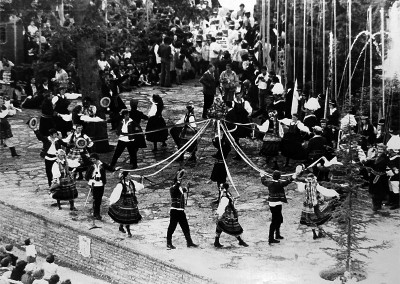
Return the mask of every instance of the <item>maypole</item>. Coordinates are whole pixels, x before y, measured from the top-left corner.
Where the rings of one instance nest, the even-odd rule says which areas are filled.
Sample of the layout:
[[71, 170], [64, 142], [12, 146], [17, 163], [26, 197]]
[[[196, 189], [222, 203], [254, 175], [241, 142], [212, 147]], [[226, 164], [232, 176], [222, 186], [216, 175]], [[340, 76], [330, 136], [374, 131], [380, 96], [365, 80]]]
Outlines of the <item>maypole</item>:
[[351, 79], [352, 75], [351, 68], [351, 48], [352, 44], [351, 39], [351, 34], [352, 34], [351, 30], [352, 24], [351, 26], [352, 16], [352, 10], [351, 12], [352, 4], [352, 0], [349, 0], [348, 5], [348, 16], [349, 22], [348, 29], [349, 37], [348, 35], [349, 53], [348, 59], [349, 75], [349, 89], [348, 87], [349, 95], [349, 105], [351, 106], [352, 97], [351, 92], [352, 91], [351, 86]]
[[270, 56], [271, 49], [270, 36], [271, 38], [270, 31], [270, 11], [271, 13], [270, 4], [270, 0], [267, 0], [267, 6], [266, 29], [267, 45], [266, 50], [267, 50], [265, 55], [264, 57], [266, 58], [266, 62], [268, 70], [269, 71], [271, 67], [271, 63]]
[[265, 10], [265, 1], [267, 0], [262, 0], [262, 8], [261, 23], [261, 27], [262, 45], [262, 65], [265, 66], [265, 35], [266, 37], [265, 30]]
[[323, 52], [323, 70], [322, 74], [323, 78], [323, 93], [326, 92], [326, 65], [325, 67], [326, 61], [326, 56], [325, 51], [326, 47], [325, 38], [326, 20], [326, 16], [325, 13], [326, 9], [326, 5], [325, 0], [323, 0], [322, 11], [322, 17], [323, 21], [322, 26], [322, 34]]
[[385, 51], [384, 28], [384, 8], [382, 8], [380, 9], [381, 21], [381, 31], [380, 29], [381, 35], [381, 45], [382, 49], [381, 51], [382, 57], [381, 55], [382, 63], [382, 107], [382, 117], [385, 117], [385, 72], [384, 68], [385, 64], [385, 58], [384, 60], [385, 55]]
[[303, 11], [303, 59], [303, 63], [302, 78], [303, 86], [305, 86], [306, 76], [305, 78], [306, 68], [306, 16], [307, 4], [307, 0], [304, 0]]
[[285, 0], [285, 28], [284, 26], [285, 32], [285, 38], [284, 53], [285, 63], [284, 61], [284, 66], [285, 84], [285, 90], [288, 81], [287, 68], [287, 48], [287, 38], [288, 34], [287, 29], [287, 21], [288, 19], [287, 14], [288, 10], [287, 8], [288, 2], [289, 1]]
[[293, 8], [293, 76], [295, 82], [296, 80], [296, 0], [292, 0], [294, 1]]
[[[280, 0], [277, 0], [276, 7], [277, 5], [277, 13], [276, 17], [277, 21], [277, 25], [276, 30], [277, 28], [276, 46], [275, 66], [275, 71], [277, 75], [279, 70], [280, 69], [279, 62], [279, 31], [280, 33], [279, 25], [280, 27], [279, 23], [280, 19], [279, 14], [279, 5]], [[280, 83], [282, 83], [281, 81]]]
[[372, 62], [373, 46], [373, 42], [372, 23], [372, 6], [369, 6], [368, 11], [368, 20], [370, 37], [369, 48], [370, 46], [369, 63], [370, 67], [369, 78], [370, 83], [369, 94], [370, 98], [369, 107], [370, 116], [370, 120], [371, 122], [373, 118], [372, 113], [373, 115], [373, 86], [372, 81], [373, 69]]
[[310, 1], [311, 6], [310, 8], [310, 12], [311, 18], [310, 16], [311, 26], [311, 65], [311, 76], [312, 90], [315, 90], [315, 86], [314, 69], [314, 28], [313, 11], [314, 11], [313, 4], [313, 0]]
[[337, 37], [336, 33], [337, 29], [336, 22], [336, 0], [333, 0], [333, 18], [334, 16], [333, 23], [333, 36], [334, 46], [333, 51], [334, 69], [333, 73], [334, 87], [334, 97], [336, 101], [337, 99], [337, 49], [337, 44], [336, 46], [337, 41]]

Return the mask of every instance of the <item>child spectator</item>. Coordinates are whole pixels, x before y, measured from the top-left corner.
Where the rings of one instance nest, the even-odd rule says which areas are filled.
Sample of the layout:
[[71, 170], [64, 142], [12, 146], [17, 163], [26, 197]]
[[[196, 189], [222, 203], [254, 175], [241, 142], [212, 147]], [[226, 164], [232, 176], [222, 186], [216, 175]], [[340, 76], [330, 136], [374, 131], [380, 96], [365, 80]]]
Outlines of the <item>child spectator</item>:
[[39, 269], [33, 272], [33, 274], [34, 282], [33, 280], [32, 284], [48, 284], [48, 281], [44, 280], [43, 278], [44, 274], [44, 270], [43, 269]]
[[19, 260], [16, 264], [15, 268], [12, 270], [10, 278], [12, 280], [21, 281], [22, 275], [24, 274], [24, 270], [27, 264], [27, 262], [23, 260]]
[[54, 263], [55, 258], [53, 254], [49, 254], [46, 258], [46, 262], [44, 264], [43, 262], [44, 277], [42, 277], [46, 280], [49, 280], [51, 276], [57, 274], [58, 269], [58, 265]]
[[28, 257], [32, 257], [36, 259], [37, 253], [35, 246], [32, 242], [30, 238], [29, 238], [25, 240], [25, 245], [26, 255], [27, 259]]

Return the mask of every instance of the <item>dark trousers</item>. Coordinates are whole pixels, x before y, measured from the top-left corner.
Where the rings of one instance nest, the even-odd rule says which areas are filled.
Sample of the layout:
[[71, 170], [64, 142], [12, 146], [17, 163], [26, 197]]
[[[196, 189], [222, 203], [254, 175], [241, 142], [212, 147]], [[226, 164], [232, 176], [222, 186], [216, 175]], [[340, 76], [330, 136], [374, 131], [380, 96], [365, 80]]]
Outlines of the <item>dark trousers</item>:
[[269, 240], [274, 239], [274, 232], [275, 232], [279, 231], [280, 227], [283, 222], [282, 209], [282, 205], [277, 205], [273, 207], [270, 206], [270, 210], [272, 214], [272, 218], [270, 226], [269, 235]]
[[126, 142], [119, 140], [118, 141], [118, 142], [114, 152], [110, 166], [110, 167], [114, 168], [119, 158], [125, 149], [126, 148], [127, 148], [130, 156], [130, 162], [133, 166], [137, 166], [137, 152], [138, 150], [134, 143], [135, 142]]
[[93, 216], [100, 216], [100, 208], [102, 200], [102, 197], [104, 193], [104, 186], [95, 186], [94, 185], [92, 195], [93, 193]]
[[52, 174], [52, 167], [55, 161], [56, 160], [49, 160], [45, 159], [45, 169], [49, 187], [51, 186], [53, 177]]
[[189, 225], [186, 216], [185, 212], [182, 210], [176, 210], [172, 209], [171, 211], [170, 209], [170, 222], [167, 233], [167, 242], [171, 242], [172, 240], [172, 236], [178, 224], [178, 222], [182, 230], [187, 241], [187, 243], [191, 241]]
[[170, 87], [171, 85], [171, 80], [170, 67], [171, 63], [168, 61], [166, 61], [162, 60], [161, 65], [160, 85], [162, 87]]
[[214, 100], [214, 96], [209, 94], [204, 94], [204, 100], [203, 111], [202, 118], [206, 118], [207, 116], [208, 109], [211, 108], [212, 105]]

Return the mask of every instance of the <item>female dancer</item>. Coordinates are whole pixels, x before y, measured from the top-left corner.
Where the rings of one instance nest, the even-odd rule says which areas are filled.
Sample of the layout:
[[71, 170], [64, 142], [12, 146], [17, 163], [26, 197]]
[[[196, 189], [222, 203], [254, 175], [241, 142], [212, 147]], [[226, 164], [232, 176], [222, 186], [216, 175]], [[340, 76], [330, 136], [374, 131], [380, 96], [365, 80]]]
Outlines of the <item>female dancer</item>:
[[[148, 115], [149, 118], [146, 129], [146, 140], [154, 143], [153, 153], [157, 151], [157, 142], [162, 142], [162, 146], [167, 147], [166, 141], [168, 136], [168, 129], [166, 129], [166, 124], [164, 119], [162, 116], [162, 112], [164, 108], [163, 100], [160, 96], [156, 94], [152, 96], [152, 105]], [[164, 128], [158, 131], [154, 131], [159, 129]]]

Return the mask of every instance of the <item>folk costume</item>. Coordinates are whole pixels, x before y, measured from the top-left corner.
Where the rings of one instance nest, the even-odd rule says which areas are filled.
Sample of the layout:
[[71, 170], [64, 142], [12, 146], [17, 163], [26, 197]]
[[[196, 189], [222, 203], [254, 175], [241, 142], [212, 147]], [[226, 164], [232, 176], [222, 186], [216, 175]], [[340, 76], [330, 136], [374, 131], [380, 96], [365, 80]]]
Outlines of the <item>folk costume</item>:
[[101, 220], [102, 218], [100, 214], [100, 210], [102, 199], [104, 192], [104, 187], [107, 181], [106, 178], [106, 170], [111, 170], [110, 166], [101, 162], [97, 154], [93, 153], [90, 158], [93, 163], [88, 169], [85, 174], [85, 178], [88, 182], [88, 184], [91, 188], [91, 190], [93, 197], [93, 217], [98, 220]]
[[218, 201], [219, 203], [220, 188], [221, 184], [225, 183], [226, 182], [227, 174], [225, 166], [223, 159], [226, 159], [228, 155], [231, 150], [231, 146], [230, 143], [225, 135], [222, 136], [221, 141], [221, 146], [220, 144], [218, 134], [212, 141], [213, 145], [217, 150], [216, 154], [212, 155], [215, 159], [214, 165], [211, 174], [210, 179], [215, 182], [217, 183], [218, 195], [217, 203]]
[[202, 118], [206, 119], [208, 111], [211, 107], [213, 103], [214, 98], [216, 94], [216, 89], [218, 82], [216, 78], [215, 77], [215, 68], [212, 64], [211, 66], [209, 66], [207, 71], [203, 74], [199, 81], [202, 84], [203, 88], [204, 103], [203, 108]]
[[152, 101], [152, 105], [148, 114], [149, 119], [146, 128], [146, 140], [154, 143], [154, 147], [153, 151], [157, 151], [157, 142], [162, 142], [164, 147], [166, 145], [165, 141], [166, 141], [168, 137], [168, 129], [166, 129], [166, 124], [164, 118], [162, 117], [162, 113], [164, 106], [162, 99], [159, 95], [153, 95]]
[[263, 137], [263, 144], [259, 154], [266, 157], [266, 163], [269, 163], [270, 160], [273, 159], [274, 165], [273, 169], [277, 171], [279, 167], [277, 163], [277, 158], [279, 155], [282, 137], [283, 137], [283, 128], [278, 120], [276, 111], [269, 111], [268, 118], [261, 126], [257, 125], [259, 131], [265, 133]]
[[60, 95], [54, 96], [52, 100], [54, 108], [54, 111], [57, 115], [53, 118], [55, 123], [55, 128], [62, 133], [62, 137], [66, 137], [68, 132], [72, 130], [72, 116], [70, 120], [64, 118], [69, 115], [70, 115], [68, 108], [70, 104], [70, 101], [65, 97], [66, 96], [62, 94]]
[[372, 199], [373, 209], [375, 212], [381, 209], [383, 201], [386, 200], [389, 193], [389, 180], [386, 171], [389, 164], [389, 159], [386, 153], [386, 146], [383, 144], [377, 144], [377, 154], [372, 158], [364, 162], [364, 164], [369, 170], [369, 193]]
[[272, 216], [269, 232], [269, 238], [268, 240], [269, 244], [274, 243], [280, 243], [279, 239], [284, 239], [280, 232], [280, 227], [283, 222], [282, 209], [283, 203], [287, 203], [287, 199], [286, 197], [284, 188], [292, 182], [293, 178], [291, 178], [288, 180], [280, 180], [281, 175], [279, 171], [274, 171], [272, 180], [269, 179], [264, 175], [261, 176], [261, 181], [263, 185], [267, 186], [269, 191], [268, 200], [270, 209]]
[[302, 145], [303, 139], [302, 132], [309, 133], [309, 129], [302, 123], [297, 119], [297, 115], [294, 114], [292, 120], [284, 119], [280, 121], [285, 124], [288, 128], [282, 139], [281, 145], [282, 153], [286, 158], [286, 167], [288, 164], [290, 159], [298, 160], [302, 160], [306, 159], [307, 155], [305, 150]]
[[52, 185], [53, 178], [52, 169], [54, 163], [57, 159], [56, 155], [58, 150], [62, 148], [62, 146], [66, 147], [68, 145], [63, 140], [59, 139], [57, 131], [54, 128], [49, 130], [49, 136], [47, 137], [43, 136], [39, 129], [34, 131], [34, 132], [38, 140], [42, 142], [43, 144], [40, 154], [40, 157], [44, 159], [45, 163], [45, 169], [49, 187]]
[[399, 171], [400, 167], [400, 156], [398, 153], [389, 158], [389, 166], [390, 170], [387, 173], [389, 177], [390, 199], [391, 210], [397, 209], [400, 207], [399, 192], [399, 185], [400, 175]]
[[137, 168], [137, 156], [138, 146], [143, 146], [143, 145], [135, 142], [139, 142], [143, 143], [143, 141], [136, 141], [136, 137], [135, 133], [140, 133], [140, 127], [129, 118], [129, 110], [122, 110], [123, 118], [117, 130], [117, 134], [119, 135], [118, 142], [113, 155], [110, 165], [111, 168], [114, 168], [119, 158], [125, 149], [126, 147], [129, 153], [130, 159], [130, 163], [133, 169]]
[[222, 90], [223, 98], [224, 101], [233, 101], [236, 88], [239, 84], [239, 79], [236, 73], [230, 68], [228, 69], [230, 70], [226, 70], [221, 73], [219, 78], [220, 86]]
[[[197, 132], [197, 126], [195, 122], [194, 108], [192, 104], [190, 104], [186, 107], [188, 112], [175, 124], [185, 124], [182, 126], [175, 126], [170, 129], [171, 136], [179, 149], [183, 147], [185, 143], [187, 143]], [[191, 155], [188, 161], [196, 161], [197, 140], [186, 150], [191, 153]], [[184, 161], [184, 154], [183, 152], [177, 160], [178, 161]]]
[[[233, 110], [235, 113], [235, 118], [236, 118], [234, 122], [242, 124], [249, 124], [250, 122], [249, 116], [251, 115], [252, 111], [252, 107], [251, 107], [249, 102], [244, 100], [241, 93], [236, 93], [235, 98], [236, 99], [232, 102]], [[251, 129], [250, 125], [238, 125], [237, 129], [232, 133], [233, 137], [238, 141], [240, 137], [241, 138], [249, 137], [251, 133], [252, 129]]]
[[11, 105], [10, 100], [4, 100], [4, 98], [0, 97], [0, 140], [3, 140], [5, 144], [10, 149], [12, 157], [16, 157], [20, 156], [20, 155], [16, 153], [15, 146], [17, 142], [17, 141], [13, 136], [12, 129], [11, 131], [11, 126], [8, 120], [8, 117], [13, 116], [16, 114], [16, 110], [12, 104]]
[[[89, 150], [94, 144], [91, 139], [87, 135], [82, 133], [82, 125], [76, 125], [75, 130], [71, 133], [65, 138], [62, 140], [68, 144], [67, 149], [67, 160], [70, 167], [76, 169], [74, 173], [75, 177], [77, 172], [79, 174], [78, 180], [84, 179], [83, 178], [82, 172], [87, 169], [90, 164], [89, 155]], [[81, 147], [81, 143], [83, 144]]]
[[[332, 218], [332, 212], [337, 204], [338, 193], [334, 190], [328, 189], [319, 185], [316, 178], [314, 174], [308, 174], [307, 178], [304, 180], [305, 182], [304, 188], [300, 189], [300, 191], [304, 190], [305, 195], [304, 196], [303, 207], [300, 219], [300, 223], [307, 226], [312, 227], [313, 239], [323, 237], [322, 229], [321, 225], [322, 225]], [[319, 231], [318, 236], [315, 231], [315, 227], [318, 227]]]
[[187, 242], [187, 247], [197, 247], [198, 245], [194, 244], [191, 238], [189, 226], [185, 212], [185, 200], [184, 193], [189, 191], [188, 189], [181, 186], [181, 182], [185, 172], [182, 168], [177, 173], [174, 179], [174, 183], [172, 187], [170, 187], [171, 202], [170, 217], [170, 221], [167, 232], [167, 246], [169, 249], [173, 249], [177, 248], [172, 244], [172, 236], [179, 222], [179, 224], [183, 232]]
[[239, 242], [239, 245], [246, 247], [249, 245], [244, 242], [241, 236], [243, 229], [238, 221], [238, 214], [234, 202], [234, 198], [228, 190], [229, 186], [226, 182], [220, 186], [220, 199], [217, 211], [216, 212], [218, 216], [216, 224], [216, 235], [214, 245], [217, 249], [223, 247], [219, 241], [221, 233], [224, 232], [237, 238]]
[[68, 164], [64, 150], [59, 149], [57, 152], [57, 160], [53, 163], [52, 170], [52, 175], [53, 179], [52, 184], [50, 188], [50, 192], [52, 192], [52, 198], [57, 200], [57, 204], [60, 211], [61, 209], [61, 200], [68, 200], [70, 204], [70, 211], [76, 211], [76, 208], [74, 206], [74, 199], [78, 197], [78, 192], [76, 188], [76, 184], [75, 180], [70, 173]]
[[119, 231], [125, 233], [124, 224], [129, 237], [133, 237], [130, 230], [130, 225], [138, 223], [142, 218], [139, 212], [138, 207], [138, 203], [136, 195], [136, 192], [143, 189], [144, 187], [142, 183], [139, 183], [133, 180], [128, 177], [128, 172], [122, 172], [119, 177], [120, 177], [120, 181], [114, 189], [110, 197], [110, 206], [108, 211], [108, 215], [116, 222], [120, 224]]
[[54, 119], [54, 110], [51, 95], [49, 94], [50, 95], [45, 95], [45, 97], [41, 107], [41, 114], [39, 126], [39, 132], [40, 132], [42, 136], [46, 137], [50, 135], [49, 132], [50, 129], [55, 129], [56, 125]]

